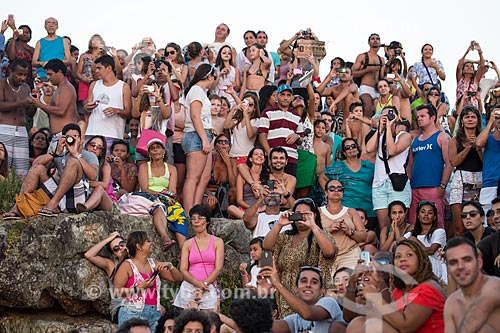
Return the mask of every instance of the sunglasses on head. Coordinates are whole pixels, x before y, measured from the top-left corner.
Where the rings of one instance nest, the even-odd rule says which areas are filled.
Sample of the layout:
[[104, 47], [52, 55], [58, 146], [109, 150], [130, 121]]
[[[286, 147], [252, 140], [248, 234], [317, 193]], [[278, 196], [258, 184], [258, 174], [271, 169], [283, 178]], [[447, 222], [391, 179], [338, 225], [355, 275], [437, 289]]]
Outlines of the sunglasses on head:
[[358, 145], [355, 143], [353, 143], [349, 145], [344, 145], [343, 148], [344, 152], [345, 151], [352, 149], [358, 148]]
[[126, 246], [126, 242], [124, 241], [122, 241], [117, 244], [118, 245], [113, 246], [112, 251], [114, 252], [118, 252], [118, 251]]
[[327, 190], [331, 192], [342, 192], [344, 191], [344, 187], [342, 186], [336, 186], [332, 185], [328, 187]]
[[471, 218], [473, 218], [479, 215], [479, 211], [475, 210], [471, 210], [473, 211], [466, 212], [462, 212], [461, 214], [461, 218], [464, 219], [468, 217], [466, 216], [470, 215]]
[[427, 205], [429, 205], [433, 207], [437, 207], [436, 206], [435, 202], [431, 201], [424, 200], [419, 202], [418, 206], [419, 210], [422, 206]]
[[[313, 206], [317, 210], [315, 202], [310, 198], [300, 198], [295, 201], [294, 208], [295, 208], [301, 203]], [[295, 209], [294, 210], [295, 212]]]

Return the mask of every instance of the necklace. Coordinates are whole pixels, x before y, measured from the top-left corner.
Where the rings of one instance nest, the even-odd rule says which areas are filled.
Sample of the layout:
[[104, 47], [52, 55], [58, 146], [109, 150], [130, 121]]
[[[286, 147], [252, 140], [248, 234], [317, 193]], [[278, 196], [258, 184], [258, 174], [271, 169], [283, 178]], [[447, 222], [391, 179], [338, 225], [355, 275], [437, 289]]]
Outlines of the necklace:
[[7, 82], [10, 88], [13, 92], [18, 93], [21, 87], [20, 85], [17, 89], [17, 90], [14, 89], [9, 80], [9, 78], [7, 78]]

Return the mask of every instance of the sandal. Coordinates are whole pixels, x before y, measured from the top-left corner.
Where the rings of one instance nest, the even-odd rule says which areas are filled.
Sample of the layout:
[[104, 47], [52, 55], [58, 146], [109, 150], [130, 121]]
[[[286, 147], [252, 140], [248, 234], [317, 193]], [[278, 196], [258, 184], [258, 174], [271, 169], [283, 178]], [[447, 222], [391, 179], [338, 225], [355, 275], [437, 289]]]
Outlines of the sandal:
[[59, 215], [59, 213], [55, 210], [44, 207], [38, 211], [38, 215], [48, 217], [53, 217]]
[[78, 214], [82, 213], [87, 212], [87, 209], [85, 205], [81, 203], [77, 203], [76, 208], [77, 208], [77, 212]]
[[19, 220], [23, 218], [18, 214], [15, 212], [9, 211], [11, 212], [7, 212], [2, 215], [3, 220]]
[[164, 251], [162, 252], [165, 252], [169, 250], [170, 248], [176, 244], [176, 241], [171, 239], [169, 240], [164, 241], [162, 250]]

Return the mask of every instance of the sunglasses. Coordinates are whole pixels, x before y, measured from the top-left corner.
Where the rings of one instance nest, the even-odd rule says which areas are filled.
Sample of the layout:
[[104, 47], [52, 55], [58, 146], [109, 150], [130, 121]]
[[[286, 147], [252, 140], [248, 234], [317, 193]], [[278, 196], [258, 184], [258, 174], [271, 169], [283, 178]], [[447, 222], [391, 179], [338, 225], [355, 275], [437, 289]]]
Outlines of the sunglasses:
[[302, 266], [300, 269], [299, 273], [304, 272], [302, 271], [310, 270], [316, 272], [320, 274], [324, 273], [323, 272], [320, 268], [313, 266]]
[[166, 54], [173, 55], [177, 52], [174, 50], [171, 51], [166, 51]]
[[225, 145], [229, 144], [229, 140], [217, 140], [216, 143], [219, 144], [227, 144]]
[[466, 216], [470, 215], [471, 218], [473, 218], [479, 215], [479, 211], [475, 210], [471, 210], [473, 211], [466, 212], [462, 212], [461, 214], [461, 218], [464, 219], [468, 217]]
[[112, 250], [114, 253], [118, 252], [118, 251], [126, 246], [126, 242], [124, 241], [120, 241], [118, 245], [115, 245], [112, 249]]
[[90, 142], [89, 145], [90, 147], [95, 148], [101, 150], [105, 149], [104, 148], [103, 146], [98, 144], [94, 142]]
[[343, 147], [343, 151], [346, 151], [352, 149], [358, 148], [358, 145], [356, 143], [352, 143], [354, 144], [346, 145]]
[[344, 187], [342, 186], [334, 186], [332, 185], [327, 188], [328, 191], [333, 192], [342, 192], [344, 191]]
[[440, 94], [436, 92], [435, 92], [428, 93], [428, 96], [436, 96], [436, 97], [440, 96]]

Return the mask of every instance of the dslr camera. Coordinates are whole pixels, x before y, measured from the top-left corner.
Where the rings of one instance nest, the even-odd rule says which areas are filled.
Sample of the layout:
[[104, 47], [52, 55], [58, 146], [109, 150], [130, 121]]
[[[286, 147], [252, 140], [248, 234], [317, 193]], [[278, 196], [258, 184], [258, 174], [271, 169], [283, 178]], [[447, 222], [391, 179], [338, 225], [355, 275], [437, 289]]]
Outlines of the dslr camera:
[[389, 109], [388, 113], [387, 114], [387, 119], [390, 121], [394, 120], [396, 117], [396, 115], [393, 109]]
[[70, 135], [66, 135], [65, 137], [66, 143], [70, 146], [74, 145], [76, 141], [74, 137]]

